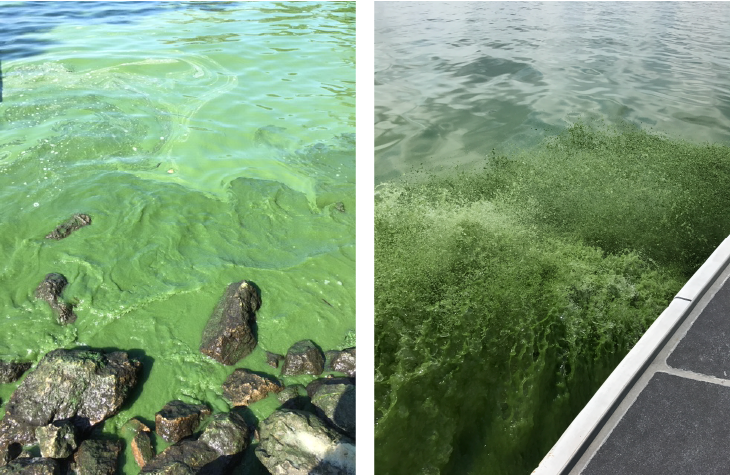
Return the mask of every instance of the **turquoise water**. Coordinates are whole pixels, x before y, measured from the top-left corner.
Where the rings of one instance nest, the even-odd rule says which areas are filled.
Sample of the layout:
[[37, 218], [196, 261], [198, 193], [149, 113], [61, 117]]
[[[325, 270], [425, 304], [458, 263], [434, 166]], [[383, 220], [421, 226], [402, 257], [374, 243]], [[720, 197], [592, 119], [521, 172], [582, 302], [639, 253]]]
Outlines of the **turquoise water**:
[[[325, 350], [353, 344], [355, 324], [355, 3], [93, 3], [18, 3], [0, 4], [0, 16], [9, 26], [0, 35], [2, 82], [0, 168], [0, 287], [0, 358], [37, 360], [53, 348], [83, 346], [126, 350], [143, 361], [145, 368], [142, 388], [120, 414], [104, 424], [103, 432], [116, 433], [126, 420], [137, 415], [148, 421], [170, 399], [204, 402], [220, 412], [229, 409], [219, 386], [233, 369], [214, 362], [198, 352], [203, 327], [228, 283], [248, 279], [261, 287], [263, 304], [258, 314], [259, 346], [236, 366], [274, 373], [266, 364], [265, 351], [284, 353], [296, 340], [312, 339]], [[59, 327], [48, 305], [33, 298], [34, 289], [48, 272], [60, 272], [70, 280], [63, 297], [74, 303], [78, 319], [74, 325]], [[43, 237], [75, 212], [91, 215], [93, 224], [58, 242]], [[279, 405], [273, 396], [250, 407], [254, 419], [262, 419]], [[122, 468], [127, 473], [139, 472], [128, 450]], [[0, 398], [6, 402], [16, 385], [0, 385]], [[306, 383], [311, 377], [285, 378], [285, 383]]]
[[721, 46], [729, 42], [730, 7], [716, 3], [381, 3], [375, 4], [375, 470], [383, 474], [525, 474], [533, 470], [600, 385], [712, 251], [730, 232], [730, 82], [730, 58]]

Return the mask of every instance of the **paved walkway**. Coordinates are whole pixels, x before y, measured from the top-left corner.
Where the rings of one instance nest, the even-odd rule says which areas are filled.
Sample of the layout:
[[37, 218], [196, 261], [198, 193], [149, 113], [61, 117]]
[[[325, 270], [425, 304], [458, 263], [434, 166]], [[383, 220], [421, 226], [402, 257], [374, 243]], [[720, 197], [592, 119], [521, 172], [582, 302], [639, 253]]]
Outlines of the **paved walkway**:
[[728, 238], [682, 290], [617, 368], [537, 468], [535, 474], [730, 474], [730, 265], [730, 238]]

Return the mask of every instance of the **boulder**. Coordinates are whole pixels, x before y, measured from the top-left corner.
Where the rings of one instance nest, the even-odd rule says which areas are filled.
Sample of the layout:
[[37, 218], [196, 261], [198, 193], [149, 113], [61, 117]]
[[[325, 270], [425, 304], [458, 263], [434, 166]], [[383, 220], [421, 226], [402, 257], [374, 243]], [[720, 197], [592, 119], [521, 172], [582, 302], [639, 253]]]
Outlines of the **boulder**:
[[318, 416], [333, 427], [341, 431], [354, 439], [356, 435], [356, 397], [355, 386], [350, 384], [335, 384], [333, 385], [321, 385], [311, 399], [312, 404], [316, 407]]
[[62, 274], [56, 273], [49, 273], [39, 285], [35, 292], [36, 298], [45, 300], [56, 314], [60, 324], [64, 325], [75, 322], [77, 317], [72, 311], [73, 306], [59, 299], [62, 292], [68, 283], [67, 279]]
[[204, 442], [195, 440], [185, 439], [167, 448], [155, 457], [146, 465], [142, 469], [141, 474], [164, 474], [168, 475], [177, 474], [221, 474], [223, 471], [216, 462], [220, 456], [215, 450], [211, 448]]
[[311, 381], [306, 387], [306, 391], [310, 398], [313, 398], [321, 386], [326, 385], [337, 385], [341, 384], [348, 385], [355, 385], [355, 378], [339, 377], [329, 377], [327, 378], [321, 378]]
[[277, 369], [280, 363], [280, 362], [284, 360], [284, 356], [279, 354], [273, 353], [267, 351], [266, 353], [267, 359], [267, 364], [272, 367]]
[[108, 475], [115, 474], [117, 465], [117, 461], [123, 445], [121, 440], [110, 440], [90, 439], [82, 442], [74, 456], [74, 469], [76, 474], [85, 475]]
[[0, 468], [0, 475], [46, 475], [50, 474], [55, 475], [60, 474], [60, 465], [58, 461], [52, 458], [38, 457], [22, 457], [12, 461], [5, 466]]
[[200, 351], [217, 361], [226, 365], [233, 365], [241, 359], [252, 352], [257, 343], [254, 328], [256, 311], [261, 307], [261, 299], [258, 290], [254, 284], [248, 281], [242, 281], [228, 285], [225, 293], [216, 306], [204, 329]]
[[224, 397], [228, 399], [235, 406], [247, 405], [263, 399], [267, 396], [269, 392], [280, 392], [284, 387], [276, 379], [265, 376], [246, 369], [236, 369], [226, 380], [222, 385]]
[[356, 349], [353, 347], [339, 351], [333, 350], [325, 352], [326, 362], [325, 371], [332, 371], [344, 373], [351, 377], [354, 377], [356, 373]]
[[240, 455], [248, 446], [250, 442], [249, 428], [243, 418], [235, 412], [216, 414], [208, 423], [198, 440], [205, 443], [211, 448], [215, 450], [220, 456], [227, 456]]
[[43, 457], [50, 458], [64, 459], [70, 456], [78, 446], [78, 442], [76, 429], [70, 421], [66, 420], [57, 421], [45, 426], [36, 427], [35, 434], [40, 446], [40, 452]]
[[28, 362], [0, 361], [0, 383], [9, 383], [17, 381], [32, 365], [32, 362]]
[[354, 441], [329, 427], [314, 414], [296, 410], [279, 409], [260, 424], [260, 442], [255, 451], [258, 458], [272, 474], [355, 474], [356, 467], [355, 460], [356, 453]]
[[302, 340], [291, 346], [287, 352], [282, 369], [282, 375], [286, 376], [303, 374], [318, 375], [323, 372], [325, 359], [323, 354], [312, 340]]
[[308, 408], [310, 401], [304, 386], [300, 384], [296, 384], [288, 386], [277, 395], [278, 400], [282, 404], [282, 408], [304, 410]]
[[60, 420], [70, 420], [78, 430], [85, 430], [118, 412], [124, 401], [137, 382], [141, 364], [123, 352], [104, 352], [92, 350], [73, 350], [57, 349], [45, 355], [35, 368], [16, 389], [5, 408], [5, 415], [0, 425], [0, 453], [4, 452], [13, 443], [28, 445], [36, 443], [35, 428]]
[[155, 432], [166, 441], [170, 443], [174, 443], [184, 438], [193, 434], [197, 429], [201, 421], [201, 419], [211, 414], [211, 410], [206, 405], [200, 404], [187, 404], [177, 399], [166, 404], [155, 416]]
[[85, 214], [75, 214], [63, 223], [57, 226], [52, 232], [45, 236], [46, 239], [52, 239], [59, 240], [65, 238], [75, 231], [91, 224], [91, 217]]
[[143, 423], [135, 418], [131, 418], [123, 427], [132, 433], [131, 449], [136, 462], [140, 468], [144, 467], [147, 464], [154, 458], [155, 454], [152, 446], [151, 435], [151, 430]]

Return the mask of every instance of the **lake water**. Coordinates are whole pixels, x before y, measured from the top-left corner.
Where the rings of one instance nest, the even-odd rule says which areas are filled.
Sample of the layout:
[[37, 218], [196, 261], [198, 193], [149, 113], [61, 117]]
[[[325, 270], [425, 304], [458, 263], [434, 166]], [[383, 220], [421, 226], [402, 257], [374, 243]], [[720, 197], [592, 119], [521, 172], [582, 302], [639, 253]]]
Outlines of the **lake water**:
[[377, 473], [508, 474], [530, 473], [613, 369], [702, 262], [730, 232], [730, 49], [730, 5], [723, 3], [553, 2], [507, 3], [379, 2], [375, 3], [375, 468]]
[[[236, 366], [276, 374], [266, 363], [265, 350], [282, 354], [297, 340], [312, 339], [324, 350], [355, 345], [355, 3], [262, 3], [94, 2], [4, 2], [0, 7], [0, 67], [2, 71], [0, 114], [0, 288], [0, 359], [37, 360], [53, 348], [86, 346], [124, 350], [144, 361], [143, 384], [120, 414], [104, 423], [103, 432], [113, 434], [132, 416], [150, 422], [167, 401], [205, 402], [217, 411], [228, 411], [220, 385], [233, 370], [201, 355], [198, 349], [203, 328], [228, 283], [247, 279], [261, 287], [263, 304], [257, 315], [259, 346]], [[63, 297], [75, 304], [77, 323], [60, 327], [47, 304], [34, 299], [34, 289], [50, 271], [62, 273], [70, 280]], [[61, 241], [44, 240], [44, 236], [76, 212], [90, 214], [93, 223]], [[252, 420], [263, 419], [280, 405], [274, 396], [250, 406]], [[139, 472], [127, 448], [120, 468], [127, 473]], [[17, 384], [0, 385], [0, 397], [5, 404]], [[312, 377], [285, 378], [286, 383], [307, 383]], [[158, 451], [167, 446], [158, 438]]]

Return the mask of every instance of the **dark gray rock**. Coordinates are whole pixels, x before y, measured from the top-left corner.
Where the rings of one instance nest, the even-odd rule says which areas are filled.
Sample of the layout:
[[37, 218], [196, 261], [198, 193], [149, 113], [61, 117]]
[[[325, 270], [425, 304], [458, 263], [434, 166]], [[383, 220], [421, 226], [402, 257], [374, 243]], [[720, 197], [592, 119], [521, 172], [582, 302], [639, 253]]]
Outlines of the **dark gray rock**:
[[272, 367], [277, 369], [280, 363], [280, 362], [284, 360], [284, 356], [279, 354], [273, 353], [267, 351], [266, 353], [267, 359], [267, 364]]
[[355, 474], [355, 441], [328, 427], [323, 421], [313, 414], [296, 410], [279, 409], [260, 424], [260, 441], [255, 453], [264, 466], [273, 474]]
[[25, 457], [19, 458], [12, 461], [5, 466], [0, 467], [0, 475], [55, 475], [60, 474], [60, 466], [59, 462], [51, 458]]
[[0, 361], [0, 383], [9, 383], [17, 381], [32, 365], [32, 362], [16, 362], [12, 361], [8, 362], [4, 361]]
[[227, 365], [233, 365], [241, 359], [252, 352], [257, 343], [254, 329], [255, 321], [255, 312], [261, 307], [261, 299], [258, 291], [253, 283], [245, 280], [228, 286], [224, 295], [218, 303], [204, 329], [200, 351], [217, 361]]
[[356, 373], [356, 350], [354, 347], [339, 351], [333, 350], [325, 352], [326, 362], [325, 371], [332, 371], [344, 373], [351, 377], [354, 377]]
[[74, 214], [73, 216], [63, 223], [57, 226], [52, 232], [45, 236], [46, 239], [52, 239], [59, 240], [65, 238], [75, 231], [91, 224], [91, 217], [85, 214]]
[[354, 385], [344, 384], [336, 384], [334, 385], [321, 385], [311, 399], [312, 404], [317, 408], [317, 414], [325, 421], [332, 426], [354, 439], [356, 435], [356, 394]]
[[318, 375], [323, 372], [325, 360], [323, 354], [311, 340], [304, 340], [298, 342], [291, 346], [286, 355], [282, 369], [282, 375], [286, 376], [303, 374]]
[[206, 405], [198, 404], [187, 404], [177, 399], [166, 404], [155, 416], [155, 432], [166, 441], [170, 443], [174, 443], [186, 437], [191, 435], [197, 430], [202, 418], [211, 414], [211, 410]]
[[86, 430], [110, 416], [116, 414], [137, 382], [141, 364], [123, 352], [106, 353], [93, 350], [72, 350], [58, 349], [47, 354], [17, 388], [6, 405], [4, 418], [0, 424], [0, 454], [13, 443], [28, 445], [36, 443], [36, 427], [45, 426], [54, 421], [69, 419], [80, 430]]
[[278, 400], [282, 404], [282, 408], [291, 409], [303, 410], [307, 409], [310, 403], [310, 399], [307, 394], [305, 387], [300, 384], [296, 384], [288, 386], [277, 395]]
[[117, 461], [123, 445], [121, 440], [108, 440], [90, 439], [82, 442], [74, 456], [74, 463], [73, 468], [76, 474], [85, 475], [108, 475], [115, 474], [117, 465]]
[[132, 434], [131, 449], [136, 462], [140, 468], [144, 467], [147, 464], [154, 458], [155, 454], [152, 444], [151, 437], [151, 431], [147, 426], [136, 418], [132, 418], [124, 425], [124, 429], [128, 431]]
[[228, 456], [239, 455], [247, 448], [250, 442], [249, 428], [243, 418], [235, 412], [216, 414], [208, 423], [198, 440], [203, 442], [216, 451], [219, 455]]
[[321, 386], [326, 385], [337, 385], [341, 384], [348, 385], [355, 385], [356, 381], [356, 378], [338, 377], [334, 377], [330, 378], [321, 378], [311, 381], [306, 387], [307, 393], [311, 399], [315, 395]]
[[39, 443], [41, 455], [47, 458], [51, 458], [64, 459], [70, 456], [78, 446], [77, 430], [69, 420], [56, 421], [48, 425], [37, 427], [35, 433], [37, 439]]
[[73, 306], [60, 300], [61, 293], [68, 283], [67, 279], [61, 273], [49, 273], [44, 279], [37, 288], [35, 293], [36, 298], [44, 300], [48, 303], [54, 312], [58, 314], [57, 318], [60, 324], [64, 325], [75, 322], [77, 317], [72, 310]]
[[141, 474], [163, 474], [167, 475], [176, 474], [222, 474], [225, 467], [225, 462], [219, 462], [221, 457], [215, 450], [202, 441], [185, 439], [167, 448], [141, 469]]
[[280, 392], [284, 387], [277, 380], [251, 371], [246, 369], [236, 369], [227, 379], [222, 385], [224, 397], [230, 401], [234, 406], [249, 405], [266, 397], [271, 392]]

